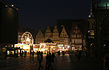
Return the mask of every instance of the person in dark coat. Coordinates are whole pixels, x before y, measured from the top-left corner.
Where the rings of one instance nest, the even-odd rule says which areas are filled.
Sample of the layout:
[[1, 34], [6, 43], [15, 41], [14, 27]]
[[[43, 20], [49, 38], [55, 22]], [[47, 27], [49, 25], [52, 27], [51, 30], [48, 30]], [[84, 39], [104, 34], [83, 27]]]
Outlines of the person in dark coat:
[[51, 67], [52, 60], [52, 56], [51, 53], [47, 53], [46, 60], [46, 70], [49, 70]]
[[62, 53], [63, 57], [65, 54], [63, 50]]
[[52, 63], [54, 63], [55, 53], [52, 53], [51, 57]]
[[109, 70], [109, 56], [105, 56], [105, 70]]
[[27, 51], [24, 52], [24, 57], [26, 57], [27, 53]]

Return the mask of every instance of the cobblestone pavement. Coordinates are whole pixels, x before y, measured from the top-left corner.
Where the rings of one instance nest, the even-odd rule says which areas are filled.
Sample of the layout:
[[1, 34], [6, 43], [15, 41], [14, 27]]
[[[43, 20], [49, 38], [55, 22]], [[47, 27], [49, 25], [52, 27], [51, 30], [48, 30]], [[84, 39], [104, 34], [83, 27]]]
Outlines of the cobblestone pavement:
[[57, 56], [56, 59], [56, 63], [54, 65], [54, 70], [101, 70], [101, 66], [102, 68], [101, 64], [98, 60], [94, 58], [83, 57], [82, 56], [80, 60], [76, 57], [74, 56], [70, 57], [67, 55], [65, 56]]
[[[20, 57], [16, 58], [12, 57], [7, 58], [7, 61], [3, 61], [6, 63], [5, 66], [6, 67], [1, 67], [0, 70], [38, 70], [35, 68], [38, 68], [38, 63], [36, 55], [35, 57], [26, 56], [28, 57]], [[44, 60], [45, 62], [45, 59]], [[3, 63], [3, 62], [2, 61], [2, 63]], [[44, 63], [44, 62], [43, 61], [43, 63]]]
[[[100, 67], [100, 63], [97, 59], [93, 58], [89, 58], [83, 57], [79, 60], [78, 61], [77, 57], [73, 56], [71, 58], [68, 54], [64, 56], [57, 56], [55, 57], [55, 61], [50, 68], [50, 70], [100, 70], [101, 68]], [[25, 57], [12, 58], [14, 57], [9, 58], [8, 57], [6, 62], [5, 60], [0, 62], [0, 64], [5, 63], [6, 63], [5, 66], [6, 67], [1, 67], [0, 70], [39, 70], [38, 68], [39, 66], [37, 59], [37, 56], [32, 57], [28, 56], [27, 57], [23, 58]], [[45, 55], [42, 63], [42, 67], [39, 69], [41, 70], [45, 70], [46, 62]]]

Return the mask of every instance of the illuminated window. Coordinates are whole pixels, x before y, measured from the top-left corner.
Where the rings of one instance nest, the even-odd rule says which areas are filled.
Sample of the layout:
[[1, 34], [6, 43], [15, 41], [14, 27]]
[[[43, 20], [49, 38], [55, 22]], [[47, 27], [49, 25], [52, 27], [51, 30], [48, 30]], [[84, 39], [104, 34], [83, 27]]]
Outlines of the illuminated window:
[[90, 35], [94, 35], [94, 30], [90, 30]]

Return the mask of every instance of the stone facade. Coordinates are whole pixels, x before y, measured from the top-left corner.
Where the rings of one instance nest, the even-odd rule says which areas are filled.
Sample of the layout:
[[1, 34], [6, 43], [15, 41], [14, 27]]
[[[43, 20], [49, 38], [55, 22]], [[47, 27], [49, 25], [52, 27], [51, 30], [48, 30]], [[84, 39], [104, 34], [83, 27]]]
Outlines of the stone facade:
[[63, 26], [62, 30], [60, 34], [60, 44], [63, 44], [64, 46], [69, 45], [69, 37], [66, 30], [64, 26]]
[[82, 34], [80, 30], [77, 25], [75, 25], [72, 27], [71, 38], [71, 46], [77, 50], [82, 50], [83, 40]]
[[54, 42], [58, 44], [59, 42], [59, 33], [57, 27], [58, 26], [54, 26], [52, 39], [53, 41]]
[[45, 39], [44, 40], [44, 36], [41, 30], [39, 30], [36, 36], [36, 41], [35, 42], [36, 44], [43, 43]]
[[50, 39], [52, 39], [52, 34], [51, 30], [49, 26], [47, 26], [45, 33], [45, 40]]
[[61, 26], [63, 27], [61, 29], [59, 33], [59, 28], [58, 30], [57, 26], [55, 26], [52, 28], [54, 30], [51, 30], [51, 28], [48, 26], [45, 31], [45, 33], [43, 33], [40, 29], [38, 32], [36, 36], [35, 42], [36, 44], [43, 43], [48, 39], [52, 40], [53, 42], [57, 44], [57, 46], [64, 47], [64, 48], [68, 48], [70, 45], [72, 49], [73, 46], [76, 50], [82, 50], [83, 48], [82, 47], [86, 45], [86, 42], [85, 37], [82, 33], [82, 32], [78, 26], [79, 25], [73, 25], [71, 30], [70, 33], [68, 33], [69, 31], [66, 30], [65, 26]]

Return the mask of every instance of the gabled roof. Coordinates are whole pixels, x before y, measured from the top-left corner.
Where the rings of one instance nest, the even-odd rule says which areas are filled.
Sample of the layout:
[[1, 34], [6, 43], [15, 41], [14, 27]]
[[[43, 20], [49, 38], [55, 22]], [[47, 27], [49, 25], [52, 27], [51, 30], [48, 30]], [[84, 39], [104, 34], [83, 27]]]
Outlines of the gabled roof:
[[65, 27], [63, 25], [62, 32], [61, 30], [60, 37], [62, 34], [63, 33], [69, 37], [67, 32], [66, 31]]
[[45, 34], [47, 32], [51, 32], [51, 30], [49, 26], [48, 25], [45, 31]]
[[36, 35], [36, 37], [44, 37], [44, 36], [41, 30], [40, 29]]
[[55, 32], [59, 32], [56, 25], [55, 27], [54, 25], [53, 34]]

